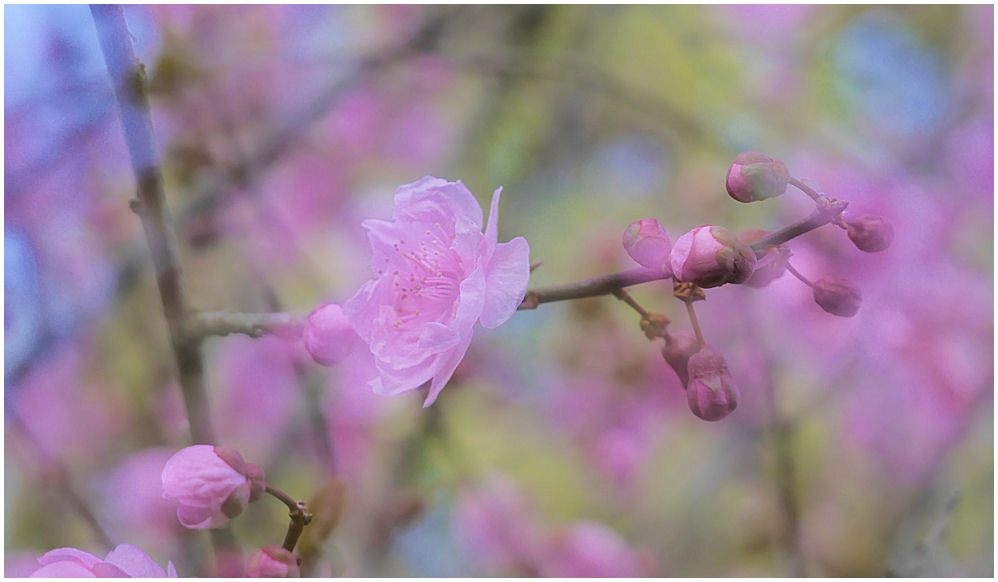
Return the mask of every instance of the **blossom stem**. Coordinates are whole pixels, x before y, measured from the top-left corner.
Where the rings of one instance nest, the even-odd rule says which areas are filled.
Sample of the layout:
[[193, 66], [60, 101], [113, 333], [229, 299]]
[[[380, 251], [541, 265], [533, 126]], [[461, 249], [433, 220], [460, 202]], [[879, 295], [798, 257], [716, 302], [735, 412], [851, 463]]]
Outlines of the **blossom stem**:
[[307, 510], [306, 503], [302, 500], [295, 500], [281, 490], [269, 484], [267, 484], [265, 491], [279, 500], [289, 508], [289, 516], [291, 520], [285, 537], [282, 546], [287, 551], [292, 552], [304, 530], [304, 527], [309, 524], [313, 516]]
[[685, 301], [687, 312], [697, 339], [699, 348], [703, 349], [705, 345], [704, 339], [693, 305], [694, 301]]
[[192, 438], [195, 443], [213, 444], [216, 440], [206, 393], [200, 342], [186, 340], [183, 331], [185, 316], [189, 311], [182, 286], [173, 233], [169, 224], [164, 184], [155, 147], [144, 68], [135, 55], [121, 5], [92, 5], [91, 9], [105, 61], [116, 95], [124, 134], [137, 184], [137, 198], [131, 201], [130, 206], [140, 217], [151, 252], [164, 314], [171, 341]]
[[650, 313], [646, 310], [623, 288], [612, 290], [612, 294], [632, 308], [644, 319], [646, 320], [650, 318]]
[[791, 177], [788, 182], [804, 193], [816, 202], [820, 203], [824, 197], [818, 192], [800, 180], [796, 178]]
[[823, 198], [818, 207], [807, 218], [776, 231], [749, 245], [755, 252], [757, 256], [762, 256], [769, 247], [781, 244], [826, 224], [839, 222], [848, 202]]
[[813, 288], [814, 286], [812, 282], [802, 274], [798, 271], [787, 261], [786, 266], [787, 270], [794, 276], [808, 286]]
[[544, 287], [528, 290], [524, 299], [518, 308], [519, 310], [536, 309], [538, 304], [604, 295], [613, 293], [617, 290], [629, 286], [659, 280], [667, 279], [672, 276], [665, 274], [658, 270], [640, 267], [626, 271], [604, 275], [562, 285]]

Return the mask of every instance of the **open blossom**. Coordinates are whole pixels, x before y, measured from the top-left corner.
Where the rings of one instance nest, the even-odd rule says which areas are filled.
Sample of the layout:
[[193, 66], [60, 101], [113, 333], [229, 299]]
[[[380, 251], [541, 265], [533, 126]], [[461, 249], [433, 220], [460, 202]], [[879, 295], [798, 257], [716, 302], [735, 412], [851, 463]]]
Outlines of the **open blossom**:
[[149, 578], [178, 577], [173, 562], [169, 562], [166, 571], [141, 549], [131, 544], [123, 543], [107, 554], [103, 560], [87, 552], [71, 547], [54, 549], [37, 558], [41, 567], [31, 573], [30, 577], [62, 578], [103, 577], [134, 577]]
[[180, 450], [167, 461], [162, 473], [163, 497], [178, 500], [177, 516], [183, 526], [194, 529], [203, 529], [219, 527], [242, 512], [249, 502], [257, 500], [265, 489], [264, 472], [258, 465], [246, 463], [237, 451], [229, 447], [205, 445], [195, 445]]
[[375, 275], [342, 305], [344, 315], [370, 350], [378, 375], [369, 383], [376, 393], [394, 395], [414, 390], [428, 381], [432, 381], [424, 406], [432, 404], [467, 351], [476, 321], [488, 328], [498, 327], [512, 315], [524, 297], [529, 276], [529, 246], [522, 236], [501, 244], [497, 242], [498, 206], [501, 188], [494, 193], [487, 225], [482, 234], [482, 209], [470, 191], [462, 184], [428, 176], [396, 189], [392, 221], [366, 220], [362, 224], [367, 230], [373, 253], [371, 265]]

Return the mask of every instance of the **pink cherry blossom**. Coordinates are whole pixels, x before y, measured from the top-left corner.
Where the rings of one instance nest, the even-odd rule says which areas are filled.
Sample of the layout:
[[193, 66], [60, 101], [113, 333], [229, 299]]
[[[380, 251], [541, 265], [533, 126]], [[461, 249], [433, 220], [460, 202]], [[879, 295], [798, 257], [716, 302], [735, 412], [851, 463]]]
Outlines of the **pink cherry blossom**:
[[178, 500], [177, 516], [183, 526], [194, 529], [203, 529], [219, 527], [242, 512], [248, 503], [261, 497], [265, 485], [263, 472], [259, 466], [245, 462], [240, 454], [232, 448], [207, 445], [194, 445], [177, 452], [167, 461], [162, 474], [163, 497]]
[[495, 328], [510, 318], [524, 297], [529, 273], [529, 246], [522, 236], [501, 244], [497, 242], [498, 206], [501, 188], [494, 192], [487, 227], [482, 234], [482, 209], [470, 191], [462, 184], [428, 176], [396, 189], [392, 221], [364, 220], [373, 253], [371, 265], [376, 277], [368, 281], [343, 306], [343, 311], [374, 357], [378, 376], [369, 383], [376, 393], [394, 395], [414, 390], [430, 380], [431, 386], [424, 407], [433, 403], [467, 351], [476, 321], [488, 328]]
[[45, 577], [49, 578], [110, 577], [134, 577], [149, 578], [178, 577], [173, 563], [169, 562], [165, 571], [146, 553], [134, 545], [123, 543], [107, 554], [103, 560], [87, 552], [71, 547], [53, 549], [37, 559], [41, 566], [29, 575], [34, 578]]
[[253, 551], [248, 560], [248, 576], [255, 578], [277, 578], [300, 577], [300, 569], [295, 555], [282, 547], [277, 545], [269, 545]]

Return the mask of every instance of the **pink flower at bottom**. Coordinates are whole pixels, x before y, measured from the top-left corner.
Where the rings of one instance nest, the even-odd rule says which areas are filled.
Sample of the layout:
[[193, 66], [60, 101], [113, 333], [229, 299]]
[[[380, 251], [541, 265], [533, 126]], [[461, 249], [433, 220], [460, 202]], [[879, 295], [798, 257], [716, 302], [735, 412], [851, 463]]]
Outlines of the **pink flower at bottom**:
[[578, 521], [554, 534], [542, 554], [544, 558], [540, 566], [540, 574], [545, 577], [624, 578], [641, 577], [646, 576], [651, 564], [641, 553], [631, 548], [616, 532], [600, 523], [588, 521]]
[[255, 578], [277, 578], [300, 577], [300, 569], [295, 555], [282, 547], [277, 545], [269, 545], [253, 551], [248, 560], [248, 576]]
[[368, 220], [362, 224], [367, 230], [373, 253], [371, 267], [377, 276], [366, 283], [343, 306], [343, 313], [373, 354], [378, 376], [369, 383], [376, 393], [394, 395], [413, 390], [430, 381], [431, 385], [424, 407], [433, 403], [468, 349], [476, 321], [488, 328], [495, 328], [511, 317], [525, 295], [529, 272], [529, 245], [522, 236], [502, 244], [497, 241], [498, 206], [501, 188], [495, 191], [484, 235], [481, 206], [464, 184], [428, 176], [396, 189], [392, 221]]
[[245, 462], [240, 454], [230, 447], [206, 445], [195, 445], [180, 450], [169, 459], [163, 469], [162, 475], [163, 497], [178, 500], [177, 516], [183, 526], [194, 529], [203, 529], [219, 527], [242, 512], [248, 503], [256, 500], [261, 496], [266, 485], [262, 469], [257, 465]]
[[142, 550], [134, 545], [123, 543], [107, 554], [103, 560], [87, 552], [74, 548], [60, 548], [52, 550], [37, 559], [42, 566], [29, 575], [34, 578], [45, 577], [49, 578], [112, 577], [134, 577], [149, 578], [178, 577], [173, 563], [169, 562], [166, 571]]

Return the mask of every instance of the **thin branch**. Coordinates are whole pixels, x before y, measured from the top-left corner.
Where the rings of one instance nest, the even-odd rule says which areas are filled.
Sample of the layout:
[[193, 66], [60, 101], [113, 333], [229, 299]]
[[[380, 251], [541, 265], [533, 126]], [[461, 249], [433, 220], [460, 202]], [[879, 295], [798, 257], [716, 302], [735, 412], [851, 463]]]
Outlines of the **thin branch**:
[[772, 233], [750, 245], [758, 257], [763, 255], [769, 247], [781, 244], [826, 224], [832, 223], [837, 221], [847, 206], [847, 201], [827, 200], [811, 213], [807, 218]]
[[26, 426], [13, 406], [7, 405], [6, 410], [7, 426], [12, 427], [23, 435], [25, 440], [34, 450], [35, 461], [43, 467], [43, 474], [50, 476], [45, 482], [52, 483], [64, 501], [68, 503], [93, 532], [99, 543], [106, 549], [110, 551], [115, 545], [86, 501], [75, 489], [65, 466], [60, 460], [54, 456], [35, 438], [30, 429]]
[[199, 312], [187, 318], [184, 327], [184, 336], [189, 341], [199, 341], [209, 336], [223, 336], [233, 334], [241, 334], [256, 338], [269, 333], [293, 332], [303, 326], [303, 318], [283, 312], [267, 313], [246, 313], [238, 312], [218, 311], [216, 312]]
[[614, 293], [614, 291], [622, 288], [652, 281], [668, 279], [672, 275], [667, 275], [658, 270], [641, 267], [630, 270], [596, 277], [562, 285], [545, 287], [528, 290], [524, 299], [517, 310], [536, 309], [538, 305], [544, 303], [604, 295]]
[[101, 47], [117, 99], [125, 138], [138, 186], [138, 199], [132, 202], [132, 207], [140, 216], [155, 268], [158, 287], [177, 367], [192, 439], [196, 443], [214, 443], [216, 439], [210, 416], [199, 342], [185, 341], [183, 327], [188, 309], [182, 287], [173, 234], [169, 224], [165, 193], [154, 142], [144, 68], [136, 58], [121, 5], [92, 5], [91, 10], [96, 26]]

